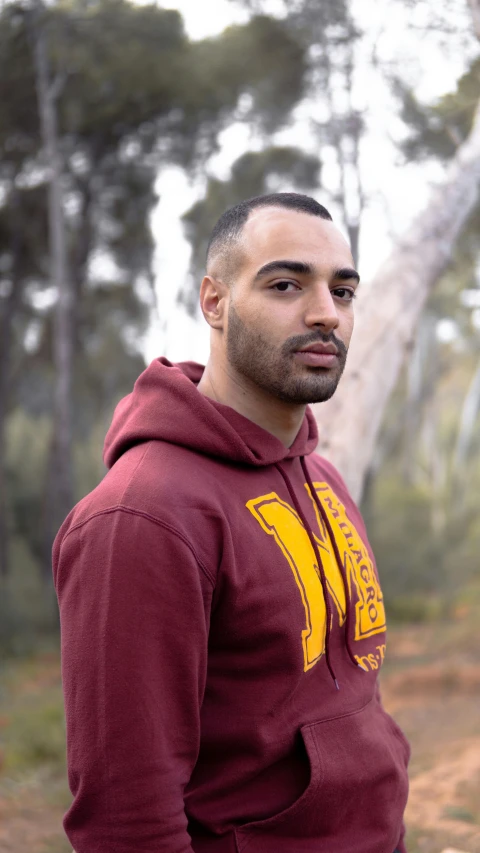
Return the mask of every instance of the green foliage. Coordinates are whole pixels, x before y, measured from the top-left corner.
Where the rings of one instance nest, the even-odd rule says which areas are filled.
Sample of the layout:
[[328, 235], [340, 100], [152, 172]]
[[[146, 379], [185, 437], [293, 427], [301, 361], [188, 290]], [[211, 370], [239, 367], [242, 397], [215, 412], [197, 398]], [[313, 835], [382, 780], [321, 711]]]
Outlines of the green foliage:
[[2, 4], [0, 16], [0, 175], [13, 176], [22, 162], [27, 158], [35, 155], [40, 141], [35, 88], [32, 84], [34, 79], [34, 69], [33, 56], [24, 17], [24, 6], [19, 3]]
[[[244, 26], [231, 27], [223, 35], [197, 43], [188, 42], [179, 13], [152, 5], [140, 6], [121, 0], [75, 0], [45, 7], [42, 22], [48, 46], [51, 78], [60, 83], [57, 107], [69, 243], [69, 265], [77, 300], [76, 346], [81, 368], [93, 380], [107, 359], [120, 376], [122, 363], [132, 358], [132, 341], [142, 339], [153, 300], [151, 266], [153, 246], [148, 217], [157, 199], [153, 187], [158, 168], [170, 161], [197, 167], [215, 147], [218, 133], [229, 121], [242, 94], [251, 97], [248, 118], [271, 130], [281, 125], [302, 93], [306, 68], [304, 52], [282, 22], [259, 15]], [[4, 295], [14, 290], [20, 294], [15, 317], [15, 370], [27, 370], [31, 354], [51, 365], [54, 297], [50, 292], [47, 234], [45, 230], [47, 197], [38, 127], [35, 72], [32, 60], [31, 6], [16, 1], [0, 11], [0, 87], [0, 190], [3, 179], [4, 198], [0, 202], [0, 317]], [[47, 409], [51, 407], [48, 379], [44, 394]], [[105, 402], [118, 395], [119, 381]], [[33, 338], [34, 344], [25, 353], [24, 342]]]
[[[52, 584], [50, 559], [45, 560], [45, 550], [48, 546], [45, 540], [45, 476], [50, 444], [51, 420], [47, 414], [31, 418], [23, 408], [16, 408], [7, 420], [6, 441], [7, 480], [9, 499], [10, 572], [6, 578], [0, 580], [0, 657], [7, 654], [20, 655], [30, 652], [58, 630], [58, 612]], [[111, 408], [104, 411], [101, 419], [92, 399], [89, 412], [84, 413], [85, 434], [74, 442], [76, 498], [79, 499], [96, 486], [105, 474], [102, 458], [103, 439], [112, 413]]]
[[381, 574], [384, 593], [387, 602], [418, 594], [433, 595], [444, 582], [442, 559], [442, 545], [438, 537], [432, 536], [431, 521], [431, 502], [425, 490], [407, 485], [397, 476], [385, 477], [383, 470], [375, 485], [373, 501], [368, 510], [369, 536]]
[[64, 778], [66, 768], [65, 729], [61, 683], [57, 652], [40, 654], [36, 651], [35, 656], [8, 660], [2, 668], [2, 679], [0, 683], [0, 749], [2, 757], [1, 770], [3, 777], [16, 782], [38, 773], [42, 773], [43, 779]]
[[51, 412], [53, 408], [56, 292], [51, 285], [48, 237], [48, 168], [40, 139], [34, 47], [40, 27], [46, 47], [49, 83], [54, 87], [68, 251], [68, 272], [73, 286], [74, 342], [74, 432], [78, 497], [97, 483], [102, 473], [99, 435], [119, 398], [129, 391], [144, 366], [140, 351], [154, 301], [150, 215], [157, 200], [154, 185], [160, 167], [172, 162], [196, 170], [216, 147], [218, 134], [232, 118], [243, 95], [248, 97], [247, 119], [270, 131], [283, 124], [302, 93], [306, 69], [305, 52], [282, 22], [256, 15], [244, 26], [229, 28], [222, 36], [193, 43], [186, 37], [180, 13], [152, 4], [138, 5], [122, 0], [71, 0], [36, 6], [28, 0], [16, 0], [0, 8], [0, 335], [6, 343], [0, 350], [0, 437], [10, 411], [6, 442], [7, 464], [0, 451], [0, 467], [8, 470], [8, 528], [48, 570], [48, 546], [45, 535], [45, 477], [55, 478], [49, 453]]
[[[101, 458], [102, 439], [115, 403], [131, 386], [144, 365], [138, 349], [153, 305], [151, 212], [156, 202], [154, 180], [163, 165], [175, 162], [199, 175], [217, 146], [219, 133], [233, 121], [246, 121], [263, 135], [264, 150], [244, 153], [234, 164], [226, 182], [209, 176], [204, 197], [183, 218], [193, 248], [192, 273], [181, 298], [193, 313], [208, 235], [222, 210], [245, 197], [292, 187], [311, 191], [318, 186], [324, 146], [343, 154], [345, 187], [354, 185], [364, 120], [350, 102], [356, 47], [362, 36], [355, 27], [349, 2], [298, 0], [284, 4], [285, 19], [270, 17], [263, 3], [246, 1], [253, 13], [248, 23], [199, 42], [188, 41], [180, 14], [153, 4], [136, 5], [125, 0], [70, 0], [47, 5], [42, 14], [51, 78], [55, 82], [70, 270], [75, 297], [74, 441], [77, 497], [94, 487], [104, 473]], [[34, 64], [32, 58], [32, 7], [29, 0], [14, 0], [0, 9], [0, 330], [4, 320], [13, 336], [0, 367], [0, 413], [7, 412], [8, 521], [16, 577], [4, 615], [16, 637], [21, 636], [29, 617], [17, 599], [33, 602], [31, 579], [45, 551], [43, 526], [54, 379], [53, 358], [55, 293], [50, 286], [47, 223], [47, 178], [40, 141]], [[404, 385], [393, 402], [383, 439], [391, 446], [373, 488], [371, 526], [389, 601], [419, 612], [418, 602], [451, 588], [451, 576], [470, 577], [479, 540], [474, 494], [480, 483], [477, 470], [478, 438], [471, 436], [466, 470], [451, 471], [459, 417], [479, 347], [470, 309], [465, 308], [458, 294], [476, 288], [479, 216], [476, 211], [462, 240], [459, 253], [429, 306], [429, 318], [454, 317], [464, 349], [460, 382], [452, 379], [452, 352], [430, 343], [415, 417]], [[428, 109], [401, 85], [398, 89], [412, 133], [406, 144], [407, 156], [448, 158], [468, 131], [480, 85], [478, 60], [459, 82], [456, 91]], [[297, 148], [277, 145], [273, 135], [306, 97], [311, 98], [318, 152], [314, 157]], [[446, 482], [434, 483], [433, 464], [420, 435], [439, 400], [442, 413], [435, 431]], [[352, 236], [359, 233], [355, 202], [362, 200], [334, 192]], [[35, 631], [52, 619], [48, 599]], [[342, 94], [340, 110], [332, 102], [333, 85]], [[47, 571], [36, 592], [42, 598]]]
[[12, 531], [28, 543], [33, 557], [41, 559], [44, 547], [42, 521], [44, 501], [44, 488], [51, 432], [51, 421], [46, 415], [31, 420], [23, 409], [15, 409], [7, 421], [6, 437], [7, 479], [11, 517], [10, 524]]
[[[20, 634], [29, 622], [34, 631], [41, 631], [52, 627], [56, 622], [51, 596], [50, 569], [43, 581], [38, 573], [38, 566], [44, 555], [45, 543], [45, 480], [51, 433], [51, 419], [46, 415], [31, 418], [23, 408], [16, 408], [7, 420], [6, 441], [7, 482], [9, 495], [9, 527], [12, 538], [12, 573], [4, 593], [9, 597], [10, 605], [7, 609], [10, 622], [15, 621]], [[105, 410], [100, 420], [92, 397], [89, 410], [83, 417], [84, 428], [83, 437], [79, 436], [74, 445], [76, 496], [78, 500], [97, 485], [105, 474], [102, 458], [103, 439], [111, 418], [113, 405]], [[40, 603], [43, 599], [45, 606], [42, 610]], [[16, 632], [11, 624], [9, 631]], [[34, 616], [38, 608], [38, 619]]]
[[37, 701], [31, 706], [16, 712], [7, 732], [8, 742], [5, 757], [4, 772], [11, 774], [34, 769], [47, 765], [62, 770], [65, 765], [65, 736], [63, 706], [60, 696], [55, 704], [43, 701]]
[[[478, 274], [479, 255], [480, 206], [476, 206], [458, 242], [454, 257], [429, 299], [416, 336], [416, 347], [408, 355], [406, 369], [387, 411], [379, 449], [380, 465], [375, 474], [367, 509], [371, 534], [391, 611], [400, 618], [427, 618], [432, 610], [454, 606], [462, 592], [479, 575], [480, 529], [478, 510], [478, 493], [480, 486], [479, 400], [469, 400], [474, 408], [470, 435], [463, 436], [467, 456], [462, 462], [457, 452], [464, 408], [480, 358], [480, 339], [478, 307], [480, 294]], [[431, 156], [446, 161], [468, 134], [480, 91], [480, 62], [478, 58], [460, 79], [454, 92], [443, 97], [433, 107], [420, 104], [413, 93], [399, 85], [397, 90], [403, 104], [403, 117], [411, 131], [403, 148], [407, 157], [421, 160]], [[447, 320], [453, 340], [443, 342], [437, 331]]]
[[49, 648], [52, 643], [52, 637], [58, 633], [58, 613], [50, 577], [46, 579], [39, 570], [39, 564], [32, 554], [32, 540], [38, 536], [37, 519], [30, 518], [31, 528], [30, 535], [23, 538], [17, 535], [11, 535], [10, 541], [11, 561], [11, 570], [6, 578], [0, 578], [0, 661], [7, 657], [18, 657], [30, 654], [44, 647]]
[[455, 450], [459, 425], [459, 415], [472, 371], [471, 357], [455, 353], [455, 345], [443, 344], [435, 357], [444, 367], [435, 374], [433, 388], [426, 387], [416, 402], [416, 428], [408, 430], [409, 404], [405, 383], [399, 386], [390, 405], [381, 440], [384, 456], [367, 493], [364, 509], [370, 540], [376, 556], [389, 615], [402, 621], [422, 621], [443, 616], [462, 600], [463, 591], [480, 578], [480, 522], [478, 512], [478, 494], [480, 486], [480, 447], [477, 439], [471, 444], [465, 469], [459, 470], [455, 465]]
[[456, 91], [446, 94], [433, 105], [426, 105], [419, 102], [412, 91], [407, 88], [400, 79], [394, 81], [394, 90], [401, 103], [402, 116], [409, 131], [408, 137], [401, 147], [409, 159], [418, 160], [433, 156], [442, 160], [447, 160], [453, 155], [457, 147], [468, 135], [480, 94], [480, 59], [476, 59], [468, 70], [458, 81]]
[[[123, 0], [108, 0], [86, 3], [80, 1], [54, 7], [49, 21], [50, 41], [53, 47], [55, 65], [68, 74], [62, 98], [61, 117], [65, 130], [89, 141], [97, 139], [113, 147], [130, 133], [138, 134], [138, 130], [145, 122], [160, 120], [182, 104], [182, 87], [185, 81], [185, 62], [188, 46], [180, 14], [176, 11], [163, 9], [154, 4], [137, 7]], [[141, 139], [149, 139], [147, 132]]]
[[252, 18], [245, 26], [229, 26], [221, 36], [199, 43], [193, 50], [194, 67], [200, 71], [200, 84], [203, 88], [200, 97], [205, 112], [224, 106], [228, 101], [228, 93], [232, 91], [238, 95], [247, 93], [253, 99], [249, 118], [256, 119], [265, 132], [271, 132], [284, 123], [290, 111], [301, 98], [304, 92], [306, 69], [306, 58], [304, 50], [285, 22], [262, 14]]
[[74, 449], [74, 457], [76, 477], [76, 496], [79, 500], [96, 487], [105, 475], [106, 469], [102, 460], [103, 446], [105, 435], [111, 420], [111, 412], [106, 412], [101, 421], [97, 421], [89, 431], [84, 440], [76, 443]]
[[[76, 303], [76, 406], [81, 415], [76, 422], [85, 428], [89, 378], [95, 386], [95, 405], [110, 407], [141, 370], [142, 362], [130, 341], [140, 339], [146, 328], [151, 306], [151, 263], [153, 243], [148, 220], [156, 198], [153, 188], [157, 168], [148, 158], [159, 131], [145, 133], [146, 118], [158, 121], [178, 107], [178, 77], [172, 72], [173, 55], [178, 56], [188, 46], [179, 14], [152, 6], [139, 8], [124, 2], [78, 3], [49, 6], [43, 21], [49, 52], [51, 78], [61, 82], [57, 101], [69, 248], [69, 267]], [[2, 8], [0, 15], [1, 68], [0, 135], [0, 208], [0, 320], [3, 312], [13, 334], [1, 387], [1, 410], [19, 403], [35, 414], [52, 411], [53, 312], [57, 298], [50, 288], [47, 224], [47, 194], [38, 129], [38, 113], [32, 55], [30, 5], [14, 3]], [[9, 298], [12, 291], [16, 296], [12, 317]], [[146, 33], [151, 35], [145, 50]], [[121, 36], [122, 52], [117, 48]]]

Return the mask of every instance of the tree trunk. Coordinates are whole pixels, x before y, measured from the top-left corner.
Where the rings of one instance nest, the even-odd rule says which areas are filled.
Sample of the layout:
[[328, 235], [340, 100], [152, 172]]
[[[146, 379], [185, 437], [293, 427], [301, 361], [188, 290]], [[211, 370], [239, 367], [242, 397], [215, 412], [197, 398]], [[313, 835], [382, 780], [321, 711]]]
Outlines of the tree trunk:
[[480, 407], [480, 363], [476, 369], [467, 391], [462, 408], [459, 420], [459, 427], [456, 445], [454, 453], [453, 470], [463, 476], [465, 473], [465, 464], [467, 460], [471, 442], [474, 434], [475, 423]]
[[9, 573], [9, 535], [6, 472], [6, 440], [5, 429], [11, 383], [10, 373], [13, 330], [13, 325], [20, 298], [20, 289], [21, 285], [19, 271], [21, 259], [21, 219], [19, 191], [14, 187], [10, 195], [10, 201], [11, 217], [10, 221], [12, 269], [11, 280], [11, 289], [5, 300], [2, 312], [0, 314], [0, 576], [5, 578]]
[[55, 376], [53, 432], [53, 441], [49, 479], [52, 490], [51, 498], [47, 495], [49, 520], [46, 533], [47, 553], [60, 523], [73, 505], [74, 499], [72, 450], [72, 381], [75, 303], [73, 289], [68, 273], [66, 233], [63, 205], [61, 158], [58, 145], [56, 101], [58, 95], [57, 84], [50, 81], [44, 25], [45, 8], [41, 0], [36, 0], [31, 15], [35, 62], [37, 91], [42, 139], [49, 171], [49, 186], [48, 209], [51, 273], [52, 281], [57, 293], [53, 341]]
[[430, 292], [447, 266], [459, 235], [478, 199], [480, 178], [480, 104], [476, 111], [470, 134], [459, 148], [449, 167], [444, 183], [438, 186], [425, 210], [418, 216], [403, 238], [395, 247], [372, 281], [361, 293], [357, 306], [356, 327], [344, 375], [335, 396], [328, 402], [314, 407], [320, 434], [318, 450], [335, 464], [345, 478], [355, 499], [360, 500], [366, 473], [372, 457], [387, 402], [394, 388], [406, 352], [412, 343], [417, 322]]

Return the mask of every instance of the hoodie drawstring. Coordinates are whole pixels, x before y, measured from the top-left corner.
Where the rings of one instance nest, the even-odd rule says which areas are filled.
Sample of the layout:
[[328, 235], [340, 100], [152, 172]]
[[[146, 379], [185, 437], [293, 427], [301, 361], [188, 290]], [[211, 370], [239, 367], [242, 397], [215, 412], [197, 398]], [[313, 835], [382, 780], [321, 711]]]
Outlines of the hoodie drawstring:
[[[304, 526], [315, 554], [326, 608], [325, 655], [326, 663], [336, 689], [340, 689], [331, 660], [330, 649], [330, 638], [333, 620], [332, 607], [324, 568], [317, 543], [290, 480], [280, 464], [276, 463], [275, 466], [281, 475], [296, 510]], [[326, 512], [316, 493], [303, 456], [300, 461], [311, 495], [317, 506], [321, 517], [328, 532], [345, 589], [346, 605], [345, 634], [345, 641], [347, 652], [353, 664], [357, 667], [364, 669], [355, 657], [351, 648], [349, 638], [350, 616], [348, 581], [331, 525]]]
[[356, 658], [350, 644], [350, 597], [348, 581], [345, 569], [331, 525], [328, 515], [313, 485], [304, 457], [303, 456], [299, 459], [313, 499], [315, 502], [328, 533], [334, 552], [337, 564], [341, 575], [345, 590], [346, 602], [345, 635], [345, 643], [348, 654], [353, 664], [357, 667], [363, 670], [364, 668]]
[[293, 488], [288, 477], [279, 464], [275, 464], [285, 483], [290, 496], [297, 512], [303, 524], [315, 553], [326, 607], [325, 657], [327, 666], [333, 681], [337, 690], [340, 688], [331, 662], [330, 651], [330, 639], [332, 616], [331, 601], [328, 592], [327, 583], [324, 569], [317, 544], [311, 532], [310, 527]]

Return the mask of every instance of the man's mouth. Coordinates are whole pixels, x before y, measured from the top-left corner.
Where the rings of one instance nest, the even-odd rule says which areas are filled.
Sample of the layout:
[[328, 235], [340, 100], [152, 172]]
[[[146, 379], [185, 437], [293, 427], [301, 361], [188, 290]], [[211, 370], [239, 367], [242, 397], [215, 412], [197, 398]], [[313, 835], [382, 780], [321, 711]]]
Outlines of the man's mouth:
[[319, 342], [306, 346], [295, 352], [296, 359], [309, 366], [325, 368], [329, 368], [336, 367], [338, 363], [338, 350], [334, 343], [322, 343]]
[[331, 354], [336, 355], [338, 354], [338, 350], [336, 346], [333, 342], [326, 343], [322, 342], [317, 342], [300, 348], [297, 352], [312, 352], [322, 354]]

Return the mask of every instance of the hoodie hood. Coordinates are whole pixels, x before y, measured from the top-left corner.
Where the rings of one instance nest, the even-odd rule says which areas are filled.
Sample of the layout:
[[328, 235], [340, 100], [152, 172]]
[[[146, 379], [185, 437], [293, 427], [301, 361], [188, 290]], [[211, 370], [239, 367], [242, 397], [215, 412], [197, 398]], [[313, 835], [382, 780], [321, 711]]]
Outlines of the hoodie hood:
[[292, 446], [288, 448], [277, 438], [230, 407], [217, 402], [198, 392], [197, 387], [205, 368], [201, 365], [193, 362], [173, 364], [164, 357], [154, 360], [136, 381], [133, 391], [117, 405], [104, 445], [104, 462], [109, 469], [131, 447], [146, 441], [159, 440], [188, 448], [206, 455], [257, 467], [271, 465], [286, 459], [308, 455], [314, 451], [319, 440], [314, 416], [308, 406], [300, 429]]

